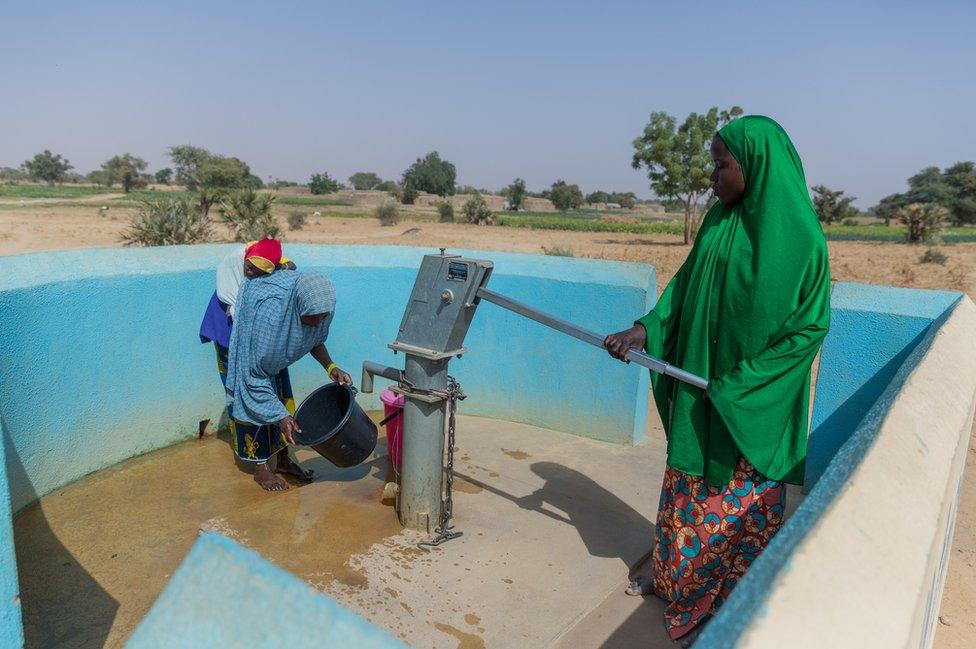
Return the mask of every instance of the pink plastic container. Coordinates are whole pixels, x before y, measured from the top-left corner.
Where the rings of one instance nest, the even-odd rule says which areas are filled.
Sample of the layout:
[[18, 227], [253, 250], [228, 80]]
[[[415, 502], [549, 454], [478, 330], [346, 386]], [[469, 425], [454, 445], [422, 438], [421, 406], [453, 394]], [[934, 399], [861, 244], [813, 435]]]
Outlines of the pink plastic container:
[[400, 411], [399, 415], [392, 418], [386, 424], [388, 452], [395, 467], [400, 468], [402, 459], [403, 438], [402, 434], [403, 426], [403, 418], [402, 411], [405, 400], [404, 396], [396, 393], [388, 389], [384, 389], [381, 393], [380, 398], [384, 405], [384, 418], [388, 418]]

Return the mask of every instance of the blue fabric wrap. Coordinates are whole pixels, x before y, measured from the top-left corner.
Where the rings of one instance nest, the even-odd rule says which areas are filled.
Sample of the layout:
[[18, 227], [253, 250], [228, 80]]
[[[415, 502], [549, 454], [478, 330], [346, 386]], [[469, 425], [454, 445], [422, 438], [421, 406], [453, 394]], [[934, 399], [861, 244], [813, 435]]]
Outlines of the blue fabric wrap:
[[229, 348], [232, 328], [232, 320], [227, 313], [227, 305], [220, 301], [215, 292], [211, 298], [201, 324], [199, 335], [202, 343], [215, 342], [225, 348]]
[[[278, 422], [289, 414], [278, 397], [272, 378], [327, 339], [335, 307], [335, 293], [331, 281], [322, 274], [281, 270], [272, 274], [252, 279], [244, 283], [235, 310], [234, 324], [231, 339], [226, 386], [228, 414], [236, 419], [260, 425]], [[303, 325], [300, 316], [328, 314], [317, 326]]]

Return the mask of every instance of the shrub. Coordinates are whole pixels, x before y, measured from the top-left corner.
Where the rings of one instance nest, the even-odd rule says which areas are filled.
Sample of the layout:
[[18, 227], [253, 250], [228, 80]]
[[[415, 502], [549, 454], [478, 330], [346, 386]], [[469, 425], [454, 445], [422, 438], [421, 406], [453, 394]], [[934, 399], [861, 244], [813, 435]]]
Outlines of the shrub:
[[400, 216], [396, 206], [393, 202], [387, 202], [377, 207], [375, 211], [376, 216], [380, 222], [381, 226], [392, 226], [397, 224], [400, 220]]
[[311, 193], [316, 195], [333, 193], [339, 190], [343, 186], [337, 181], [330, 178], [328, 173], [314, 174], [311, 178], [308, 186]]
[[938, 233], [947, 214], [947, 210], [942, 206], [935, 204], [929, 204], [913, 203], [898, 210], [897, 215], [900, 221], [907, 226], [906, 239], [909, 243], [919, 243], [928, 241]]
[[400, 193], [400, 199], [402, 203], [406, 205], [410, 205], [414, 204], [416, 200], [419, 195], [418, 191], [412, 187], [407, 186], [402, 189]]
[[187, 200], [160, 199], [152, 201], [144, 201], [138, 213], [133, 219], [129, 230], [121, 236], [125, 245], [155, 246], [189, 244], [207, 242], [211, 237], [211, 226], [209, 218]]
[[392, 180], [388, 180], [382, 182], [374, 187], [375, 190], [384, 191], [389, 192], [395, 196], [397, 196], [399, 192], [400, 188], [396, 182]]
[[467, 222], [478, 225], [492, 225], [494, 222], [494, 217], [485, 200], [481, 194], [476, 194], [469, 199], [463, 205], [462, 212]]
[[223, 222], [229, 225], [234, 231], [235, 240], [241, 242], [257, 240], [265, 237], [280, 238], [281, 234], [280, 226], [272, 214], [271, 209], [276, 198], [276, 194], [258, 192], [253, 189], [248, 188], [228, 194], [221, 202], [219, 208]]
[[556, 246], [549, 248], [543, 247], [544, 254], [548, 256], [575, 257], [574, 251], [570, 248], [565, 248]]
[[449, 201], [443, 201], [437, 204], [437, 209], [439, 216], [439, 222], [455, 222], [455, 216], [453, 206]]
[[947, 255], [935, 249], [929, 248], [920, 259], [920, 263], [933, 263], [941, 265], [945, 265], [948, 260]]
[[855, 219], [851, 218], [847, 218], [842, 221], [842, 225], [844, 226], [851, 227], [856, 226], [859, 224], [858, 223]]
[[526, 196], [526, 184], [524, 179], [517, 178], [505, 189], [504, 193], [508, 198], [508, 210], [517, 211], [521, 209]]
[[307, 221], [307, 213], [300, 211], [290, 211], [287, 217], [287, 220], [290, 230], [301, 230]]

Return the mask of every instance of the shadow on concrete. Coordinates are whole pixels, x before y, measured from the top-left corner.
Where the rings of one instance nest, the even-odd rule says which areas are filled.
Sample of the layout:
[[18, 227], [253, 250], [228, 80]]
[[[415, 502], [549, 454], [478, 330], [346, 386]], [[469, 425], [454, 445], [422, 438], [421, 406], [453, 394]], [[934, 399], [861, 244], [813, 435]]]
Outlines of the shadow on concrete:
[[460, 477], [516, 504], [523, 509], [534, 511], [569, 525], [575, 527], [591, 556], [621, 559], [629, 569], [645, 557], [652, 543], [654, 524], [611, 492], [605, 489], [583, 473], [554, 462], [536, 462], [531, 467], [533, 472], [545, 481], [543, 487], [524, 497], [518, 497], [459, 472]]
[[653, 596], [647, 596], [643, 601], [609, 637], [600, 645], [600, 649], [631, 649], [635, 647], [642, 647], [652, 649], [672, 649], [683, 646], [680, 641], [672, 641], [665, 630], [663, 620], [665, 605], [663, 601]]
[[[42, 508], [35, 502], [14, 516], [14, 539], [20, 587], [26, 648], [79, 648], [104, 646], [119, 607], [118, 603], [76, 560], [74, 556], [61, 542], [46, 520]], [[11, 441], [4, 422], [0, 420], [3, 436], [7, 475], [11, 485], [17, 485], [21, 491], [26, 490], [33, 502], [37, 497], [18, 454]], [[106, 506], [104, 503], [91, 503], [92, 507]]]

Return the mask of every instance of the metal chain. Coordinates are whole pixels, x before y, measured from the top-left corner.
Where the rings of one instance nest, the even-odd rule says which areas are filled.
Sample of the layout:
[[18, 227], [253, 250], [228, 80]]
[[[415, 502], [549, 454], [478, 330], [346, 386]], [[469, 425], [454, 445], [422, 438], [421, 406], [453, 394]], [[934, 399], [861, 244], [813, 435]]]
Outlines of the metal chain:
[[445, 493], [442, 500], [441, 515], [438, 527], [434, 528], [437, 535], [434, 539], [418, 543], [418, 546], [425, 550], [429, 547], [437, 546], [447, 541], [461, 536], [463, 532], [453, 531], [453, 527], [450, 523], [453, 511], [454, 452], [456, 436], [456, 417], [457, 401], [465, 400], [466, 396], [457, 380], [453, 376], [448, 376], [448, 384], [446, 392], [449, 409], [449, 419], [447, 435], [447, 461], [445, 471], [446, 480]]

